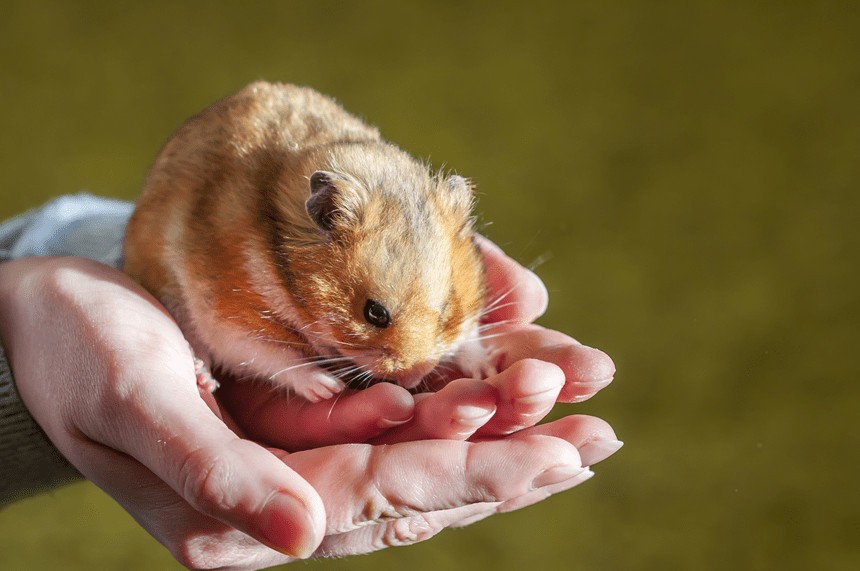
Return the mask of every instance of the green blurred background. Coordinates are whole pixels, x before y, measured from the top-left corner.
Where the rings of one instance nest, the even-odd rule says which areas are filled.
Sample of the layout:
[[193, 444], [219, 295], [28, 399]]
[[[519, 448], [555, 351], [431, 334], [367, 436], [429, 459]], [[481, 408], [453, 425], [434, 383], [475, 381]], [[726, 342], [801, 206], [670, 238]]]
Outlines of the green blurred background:
[[[551, 306], [542, 322], [607, 351], [619, 366], [615, 384], [591, 401], [559, 410], [599, 415], [611, 422], [627, 445], [584, 486], [533, 507], [441, 535], [424, 544], [351, 559], [298, 564], [312, 570], [436, 569], [860, 569], [859, 371], [857, 362], [860, 147], [860, 10], [857, 2], [544, 2], [515, 3], [397, 2], [4, 2], [0, 10], [0, 215], [4, 218], [58, 195], [78, 191], [133, 199], [159, 146], [186, 116], [259, 77], [306, 84], [333, 95], [407, 150], [476, 179], [480, 193], [479, 211], [487, 233], [524, 264], [546, 259], [537, 269], [551, 290]], [[103, 493], [86, 482], [0, 511], [0, 569], [176, 569], [169, 555]]]

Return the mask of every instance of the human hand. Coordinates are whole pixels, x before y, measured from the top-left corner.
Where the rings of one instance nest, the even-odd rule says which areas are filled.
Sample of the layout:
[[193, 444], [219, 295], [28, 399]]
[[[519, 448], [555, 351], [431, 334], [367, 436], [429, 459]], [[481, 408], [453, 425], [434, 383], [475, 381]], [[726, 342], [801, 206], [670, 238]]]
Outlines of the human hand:
[[[392, 443], [427, 438], [461, 439], [500, 436], [533, 426], [545, 417], [556, 402], [580, 402], [591, 397], [611, 382], [615, 366], [604, 352], [583, 345], [564, 334], [531, 324], [547, 308], [548, 294], [540, 279], [513, 260], [486, 238], [478, 237], [478, 244], [484, 254], [490, 302], [481, 326], [499, 373], [483, 381], [460, 378], [455, 371], [440, 383], [438, 392], [410, 395], [404, 388], [388, 383], [376, 384], [362, 391], [345, 391], [333, 399], [312, 403], [299, 399], [288, 399], [264, 386], [247, 382], [225, 383], [219, 391], [220, 397], [237, 420], [255, 438], [289, 450], [298, 450], [346, 442]], [[582, 444], [587, 456], [601, 459], [615, 451], [622, 444], [616, 440], [604, 441], [596, 437]], [[314, 374], [307, 367], [297, 373]]]
[[611, 440], [615, 437], [605, 422], [574, 417], [526, 430], [505, 439], [475, 443], [420, 441], [387, 446], [343, 445], [290, 454], [239, 437], [220, 417], [217, 402], [204, 400], [197, 389], [190, 349], [175, 324], [157, 303], [123, 275], [104, 266], [74, 258], [33, 258], [0, 265], [0, 330], [22, 399], [54, 444], [82, 473], [108, 492], [183, 563], [192, 567], [257, 568], [291, 559], [279, 551], [298, 556], [361, 553], [388, 545], [420, 541], [446, 526], [463, 524], [497, 511], [518, 508], [588, 478], [577, 448], [590, 439]]

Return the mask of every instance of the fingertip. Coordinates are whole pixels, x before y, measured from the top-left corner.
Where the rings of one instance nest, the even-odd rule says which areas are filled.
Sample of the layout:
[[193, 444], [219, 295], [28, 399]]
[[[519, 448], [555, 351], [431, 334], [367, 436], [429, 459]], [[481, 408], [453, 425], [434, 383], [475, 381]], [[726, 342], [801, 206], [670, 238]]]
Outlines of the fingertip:
[[551, 393], [553, 402], [565, 383], [565, 373], [556, 363], [534, 358], [524, 358], [515, 362], [499, 374], [488, 381], [500, 391], [502, 398], [511, 400], [532, 399]]
[[487, 284], [490, 291], [490, 306], [485, 317], [487, 322], [502, 321], [515, 321], [530, 322], [544, 314], [548, 306], [549, 300], [548, 290], [542, 280], [532, 271], [524, 267], [508, 255], [494, 243], [479, 235], [477, 242], [484, 256], [487, 269]]
[[522, 287], [524, 290], [523, 296], [530, 301], [529, 307], [532, 312], [532, 317], [527, 321], [533, 321], [542, 316], [548, 308], [549, 302], [549, 295], [548, 290], [544, 282], [537, 274], [530, 270], [526, 269], [528, 278], [523, 282]]
[[588, 357], [589, 369], [591, 370], [593, 378], [598, 381], [603, 380], [612, 380], [616, 372], [616, 367], [613, 360], [607, 354], [600, 350], [592, 347], [582, 346], [589, 350]]
[[599, 440], [618, 440], [616, 433], [609, 423], [598, 417], [587, 415], [570, 415], [546, 424], [536, 426], [527, 430], [525, 434], [537, 434], [556, 437], [567, 441], [579, 449], [589, 442]]
[[405, 411], [411, 411], [414, 405], [414, 400], [412, 395], [404, 388], [396, 384], [388, 382], [382, 382], [371, 386], [363, 391], [366, 398], [370, 399], [380, 414], [401, 414]]
[[[414, 416], [415, 403], [412, 395], [405, 389], [392, 383], [378, 383], [363, 390], [350, 392], [341, 398], [332, 399], [326, 410], [325, 423], [337, 438], [333, 438], [331, 443], [360, 442], [377, 435], [383, 431], [407, 422]], [[315, 416], [316, 422], [321, 422]]]
[[560, 402], [580, 402], [586, 400], [605, 388], [613, 381], [616, 370], [615, 365], [611, 358], [601, 350], [583, 345], [562, 345], [547, 351], [550, 356], [564, 371], [567, 382], [559, 397]]
[[310, 556], [322, 541], [325, 533], [326, 513], [321, 497], [305, 479], [284, 463], [284, 459], [254, 442], [229, 436], [221, 438], [201, 432], [197, 435], [198, 441], [175, 445], [183, 447], [196, 446], [190, 453], [180, 454], [174, 481], [166, 480], [194, 509], [238, 529], [271, 548], [292, 557], [303, 558]]
[[256, 535], [267, 546], [293, 558], [306, 559], [314, 553], [324, 537], [325, 521], [320, 509], [315, 510], [304, 501], [288, 492], [276, 492], [266, 503], [256, 522]]
[[624, 443], [616, 439], [595, 439], [587, 442], [578, 448], [584, 465], [590, 466], [600, 462], [611, 456], [621, 449]]
[[615, 363], [607, 354], [598, 349], [584, 345], [560, 344], [555, 347], [546, 350], [547, 356], [556, 357], [559, 364], [574, 380], [581, 382], [599, 383], [603, 382], [607, 383], [613, 379], [616, 371]]
[[[469, 379], [457, 379], [448, 384], [433, 397], [420, 404], [420, 413], [418, 419], [426, 437], [431, 438], [443, 438], [464, 439], [469, 437], [489, 420], [496, 413], [496, 390], [486, 382]], [[448, 418], [448, 423], [439, 421], [444, 418]]]

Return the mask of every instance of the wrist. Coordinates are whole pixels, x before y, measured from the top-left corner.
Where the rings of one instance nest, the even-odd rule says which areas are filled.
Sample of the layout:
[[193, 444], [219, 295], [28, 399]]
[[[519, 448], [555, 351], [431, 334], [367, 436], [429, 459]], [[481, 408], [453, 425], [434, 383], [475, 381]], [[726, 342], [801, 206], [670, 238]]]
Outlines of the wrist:
[[20, 399], [12, 376], [12, 372], [0, 342], [0, 508], [12, 502], [82, 479], [80, 474], [53, 446]]

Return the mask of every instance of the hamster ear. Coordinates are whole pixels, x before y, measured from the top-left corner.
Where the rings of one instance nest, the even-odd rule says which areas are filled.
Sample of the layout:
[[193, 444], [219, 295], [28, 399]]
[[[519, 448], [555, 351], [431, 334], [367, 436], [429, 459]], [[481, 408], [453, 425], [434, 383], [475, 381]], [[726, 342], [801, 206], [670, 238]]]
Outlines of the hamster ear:
[[310, 178], [310, 188], [311, 194], [306, 203], [306, 209], [311, 218], [319, 228], [325, 231], [330, 231], [334, 228], [335, 216], [339, 209], [336, 201], [338, 189], [334, 182], [336, 174], [323, 171], [315, 171]]
[[449, 189], [454, 193], [471, 193], [471, 187], [467, 180], [463, 177], [455, 174], [448, 177], [447, 182]]
[[453, 207], [463, 215], [468, 216], [471, 211], [474, 199], [473, 194], [472, 185], [470, 181], [459, 175], [450, 175], [446, 180], [449, 202]]

